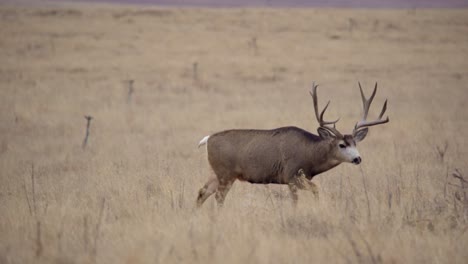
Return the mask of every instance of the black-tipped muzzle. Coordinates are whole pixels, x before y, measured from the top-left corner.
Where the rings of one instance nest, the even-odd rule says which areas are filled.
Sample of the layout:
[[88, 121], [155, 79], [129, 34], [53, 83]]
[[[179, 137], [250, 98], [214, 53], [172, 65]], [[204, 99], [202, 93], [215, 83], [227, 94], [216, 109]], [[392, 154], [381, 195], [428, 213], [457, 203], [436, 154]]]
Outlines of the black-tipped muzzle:
[[353, 159], [352, 163], [357, 165], [361, 163], [361, 159], [362, 158], [358, 157], [354, 159]]

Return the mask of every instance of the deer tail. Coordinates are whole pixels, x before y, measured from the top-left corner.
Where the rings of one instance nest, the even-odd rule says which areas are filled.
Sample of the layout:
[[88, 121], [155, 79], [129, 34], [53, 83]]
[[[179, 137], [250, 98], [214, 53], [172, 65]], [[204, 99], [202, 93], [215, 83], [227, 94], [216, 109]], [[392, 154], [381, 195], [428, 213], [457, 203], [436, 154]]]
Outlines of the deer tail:
[[210, 136], [206, 136], [199, 142], [198, 147], [198, 148], [203, 145], [207, 144], [207, 142]]

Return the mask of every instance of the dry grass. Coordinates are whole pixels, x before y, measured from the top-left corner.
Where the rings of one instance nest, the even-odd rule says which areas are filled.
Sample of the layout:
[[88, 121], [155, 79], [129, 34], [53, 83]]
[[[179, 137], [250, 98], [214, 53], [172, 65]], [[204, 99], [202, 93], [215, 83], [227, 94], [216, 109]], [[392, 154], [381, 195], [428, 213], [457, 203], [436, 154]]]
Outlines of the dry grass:
[[[457, 180], [450, 175], [456, 167], [467, 178], [468, 80], [468, 10], [445, 10], [231, 9], [166, 9], [83, 5], [63, 7], [0, 7], [0, 213], [0, 263], [238, 263], [346, 263], [465, 263], [468, 258], [468, 210]], [[194, 209], [196, 194], [209, 175], [204, 150], [195, 148], [202, 136], [227, 128], [271, 128], [292, 124], [315, 132], [311, 100], [307, 92], [313, 80], [319, 82], [321, 102], [332, 99], [329, 117], [341, 116], [340, 129], [348, 133], [361, 113], [357, 83], [360, 79], [368, 92], [376, 79], [381, 87], [375, 104], [380, 105], [388, 97], [391, 123], [371, 130], [370, 135], [359, 147], [364, 161], [360, 167], [344, 164], [313, 179], [320, 188], [320, 201], [315, 202], [311, 194], [301, 193], [298, 209], [292, 208], [287, 187], [254, 185], [237, 182], [227, 197], [224, 210], [218, 211], [211, 197], [200, 211]], [[86, 124], [85, 115], [93, 116], [86, 148], [82, 148]], [[128, 80], [134, 80], [134, 91], [128, 99]]]

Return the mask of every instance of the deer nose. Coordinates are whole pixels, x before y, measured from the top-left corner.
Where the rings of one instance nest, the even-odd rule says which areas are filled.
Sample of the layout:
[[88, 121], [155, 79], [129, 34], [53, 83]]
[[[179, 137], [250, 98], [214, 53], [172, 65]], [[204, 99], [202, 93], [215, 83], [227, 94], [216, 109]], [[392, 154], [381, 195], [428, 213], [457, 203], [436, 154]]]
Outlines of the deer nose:
[[355, 158], [354, 158], [352, 162], [352, 163], [357, 165], [361, 163], [361, 158], [359, 157]]

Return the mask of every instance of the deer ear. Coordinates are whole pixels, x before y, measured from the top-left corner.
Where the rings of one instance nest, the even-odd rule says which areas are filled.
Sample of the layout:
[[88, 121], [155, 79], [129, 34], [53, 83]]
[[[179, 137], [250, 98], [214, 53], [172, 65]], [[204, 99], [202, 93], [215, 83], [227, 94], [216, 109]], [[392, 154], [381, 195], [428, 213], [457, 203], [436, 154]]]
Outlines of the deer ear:
[[317, 129], [317, 131], [319, 135], [322, 139], [331, 139], [329, 138], [335, 139], [336, 137], [337, 136], [332, 133], [332, 132], [327, 129], [320, 127]]
[[353, 136], [356, 142], [359, 142], [363, 140], [367, 135], [369, 130], [368, 128], [364, 128], [364, 129], [357, 130]]

